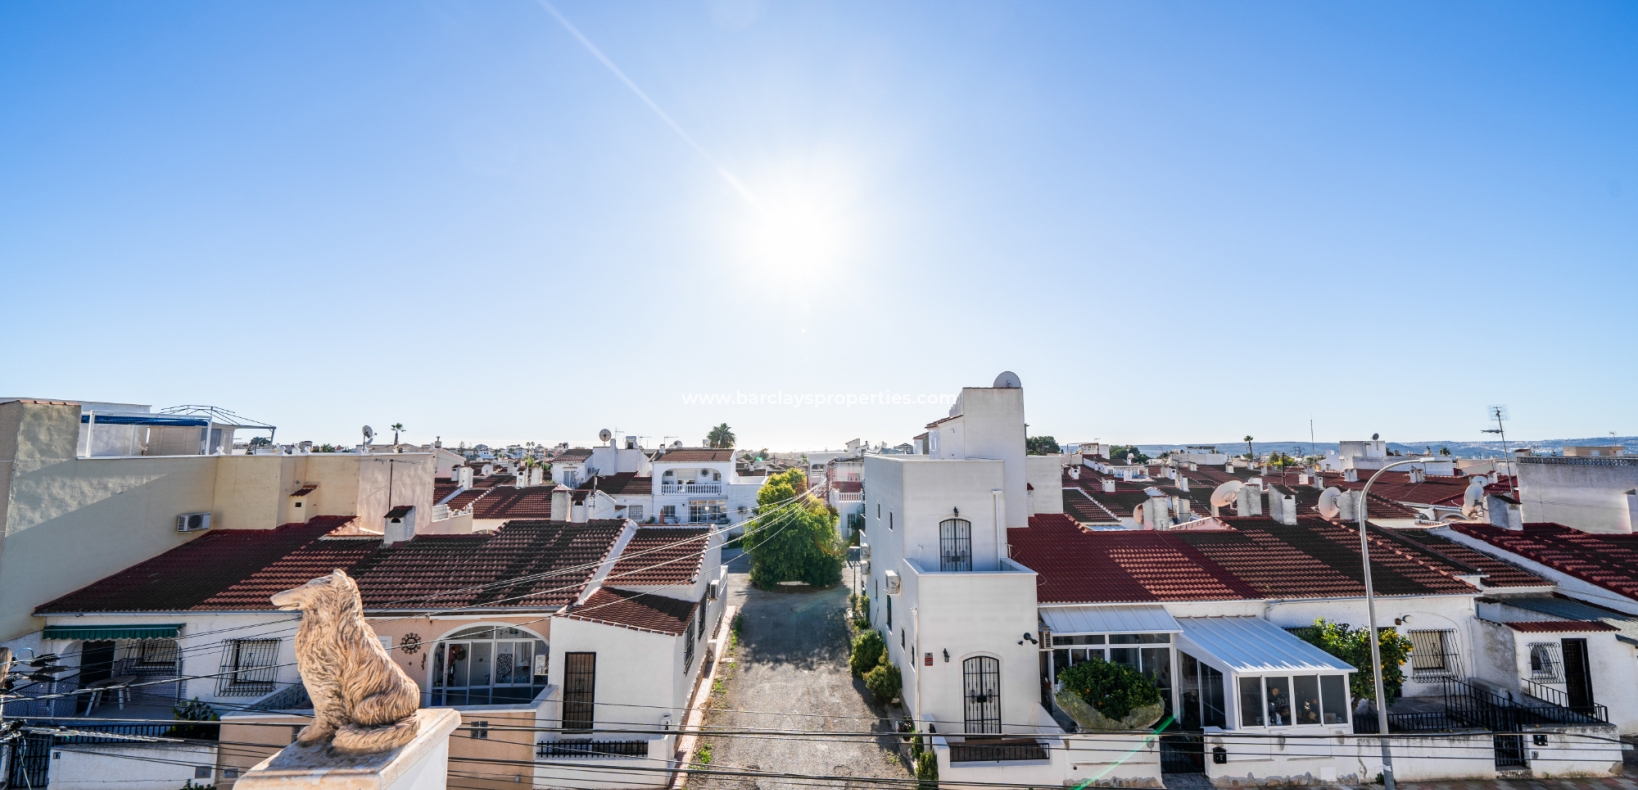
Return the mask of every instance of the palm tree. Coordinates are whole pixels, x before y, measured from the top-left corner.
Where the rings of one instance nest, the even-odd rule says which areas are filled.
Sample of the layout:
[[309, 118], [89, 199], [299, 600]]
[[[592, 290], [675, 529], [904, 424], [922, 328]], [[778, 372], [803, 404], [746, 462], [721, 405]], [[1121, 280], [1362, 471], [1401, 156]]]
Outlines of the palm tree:
[[1247, 443], [1248, 449], [1248, 460], [1255, 460], [1255, 455], [1252, 443], [1254, 438], [1248, 434], [1243, 440]]
[[706, 439], [707, 446], [713, 448], [733, 448], [736, 438], [730, 427], [725, 422], [711, 429]]
[[394, 431], [394, 440], [393, 444], [396, 446], [399, 442], [399, 432], [406, 430], [401, 422], [395, 422], [388, 428]]

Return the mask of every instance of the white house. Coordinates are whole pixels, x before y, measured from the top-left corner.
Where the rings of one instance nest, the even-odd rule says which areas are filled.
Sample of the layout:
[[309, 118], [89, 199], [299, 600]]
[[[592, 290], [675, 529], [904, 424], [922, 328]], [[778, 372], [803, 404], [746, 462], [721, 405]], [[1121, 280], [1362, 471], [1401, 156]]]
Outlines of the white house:
[[745, 520], [756, 505], [757, 493], [766, 481], [766, 476], [740, 475], [731, 449], [705, 448], [669, 448], [652, 458], [653, 506], [662, 523], [729, 523]]

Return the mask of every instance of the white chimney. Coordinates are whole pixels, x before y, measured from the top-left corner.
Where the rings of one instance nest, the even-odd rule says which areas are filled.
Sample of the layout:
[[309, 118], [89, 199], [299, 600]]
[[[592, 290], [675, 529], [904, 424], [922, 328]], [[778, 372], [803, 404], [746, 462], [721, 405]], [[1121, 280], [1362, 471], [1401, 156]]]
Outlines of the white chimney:
[[1076, 480], [1080, 479], [1080, 468], [1073, 466], [1069, 468], [1069, 472], [1071, 479]]
[[1190, 491], [1189, 485], [1189, 478], [1180, 474], [1177, 479], [1178, 481], [1178, 486], [1179, 490], [1186, 493]]
[[1414, 484], [1424, 483], [1426, 480], [1426, 468], [1413, 465], [1409, 472], [1409, 481]]
[[1350, 467], [1350, 468], [1344, 470], [1343, 474], [1345, 482], [1358, 482], [1358, 472], [1357, 468]]
[[1276, 493], [1271, 493], [1270, 497], [1279, 496], [1282, 502], [1280, 514], [1280, 522], [1287, 525], [1296, 525], [1298, 516], [1296, 500], [1295, 496], [1282, 496]]
[[473, 471], [471, 467], [463, 466], [458, 468], [457, 473], [457, 485], [461, 488], [471, 488], [473, 481]]
[[410, 540], [415, 534], [415, 524], [417, 509], [413, 506], [398, 506], [389, 510], [385, 518], [383, 534], [383, 545], [389, 546], [393, 544]]
[[1343, 522], [1357, 522], [1356, 499], [1358, 492], [1352, 491], [1342, 491], [1337, 503], [1339, 510], [1338, 519]]
[[1107, 493], [1114, 493], [1116, 489], [1116, 482], [1112, 479], [1105, 478], [1100, 481], [1102, 492]]
[[1240, 488], [1237, 493], [1237, 515], [1241, 517], [1263, 515], [1261, 490], [1250, 485], [1246, 485]]
[[551, 496], [551, 506], [550, 519], [557, 521], [571, 521], [572, 497], [571, 489], [561, 486], [554, 489]]

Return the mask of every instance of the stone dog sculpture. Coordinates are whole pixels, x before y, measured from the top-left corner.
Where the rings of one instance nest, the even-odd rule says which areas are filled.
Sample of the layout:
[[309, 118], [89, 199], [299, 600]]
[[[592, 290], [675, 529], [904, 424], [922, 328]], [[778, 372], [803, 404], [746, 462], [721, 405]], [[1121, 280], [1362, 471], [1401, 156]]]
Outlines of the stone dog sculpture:
[[272, 597], [273, 605], [282, 610], [300, 610], [301, 620], [294, 642], [298, 669], [314, 707], [315, 721], [297, 734], [298, 743], [312, 745], [329, 741], [338, 750], [357, 753], [382, 751], [404, 745], [414, 738], [420, 726], [416, 714], [419, 702], [418, 687], [389, 656], [364, 618], [358, 585], [340, 569]]

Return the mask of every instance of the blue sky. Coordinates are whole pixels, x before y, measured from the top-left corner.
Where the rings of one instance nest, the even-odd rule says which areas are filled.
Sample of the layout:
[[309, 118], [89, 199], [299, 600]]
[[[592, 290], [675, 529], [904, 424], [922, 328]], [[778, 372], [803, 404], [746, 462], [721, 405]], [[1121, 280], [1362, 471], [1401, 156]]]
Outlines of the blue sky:
[[573, 2], [553, 6], [676, 123], [674, 129], [536, 1], [475, 3], [0, 4], [0, 263], [13, 339], [0, 350], [0, 395], [219, 405], [281, 426], [280, 437], [353, 442], [360, 424], [407, 423], [409, 440], [590, 442], [599, 427], [693, 442], [725, 420], [749, 446], [832, 447], [854, 436], [902, 441], [945, 412], [943, 405], [793, 407], [686, 404], [691, 393], [949, 393], [1015, 369], [1026, 385], [1031, 430], [1067, 439], [1155, 442], [1306, 438], [1310, 417], [1320, 438], [1478, 439], [1486, 404], [1508, 403], [1518, 437], [1638, 434], [1632, 309], [1638, 266], [1638, 7], [1628, 3], [951, 3]]

